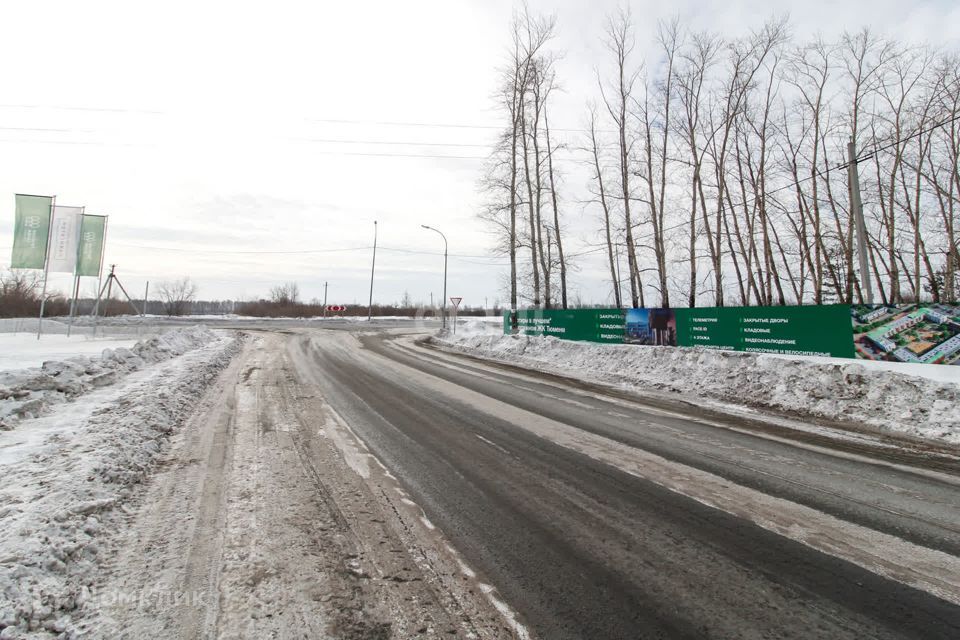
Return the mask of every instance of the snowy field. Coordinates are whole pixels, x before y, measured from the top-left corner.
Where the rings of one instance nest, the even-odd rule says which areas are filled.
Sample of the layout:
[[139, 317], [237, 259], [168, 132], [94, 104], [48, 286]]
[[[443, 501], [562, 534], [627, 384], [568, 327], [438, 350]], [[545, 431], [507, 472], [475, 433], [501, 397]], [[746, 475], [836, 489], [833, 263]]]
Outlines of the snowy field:
[[86, 340], [81, 337], [68, 338], [58, 335], [31, 336], [4, 334], [0, 338], [12, 346], [9, 355], [10, 366], [0, 368], [0, 430], [11, 430], [22, 420], [38, 417], [54, 405], [69, 402], [93, 389], [113, 384], [130, 372], [184, 353], [213, 340], [216, 336], [210, 329], [200, 327], [178, 329], [134, 343], [128, 340]]
[[551, 337], [505, 336], [489, 323], [470, 322], [455, 336], [448, 335], [435, 339], [438, 344], [473, 355], [596, 382], [610, 383], [627, 388], [668, 392], [728, 405], [773, 410], [868, 426], [878, 431], [890, 431], [925, 439], [960, 444], [960, 367], [941, 365], [919, 365], [830, 358], [805, 358], [705, 350], [693, 348], [656, 347], [565, 341]]
[[[91, 598], [89, 586], [102, 569], [102, 533], [122, 525], [123, 505], [132, 487], [143, 480], [174, 428], [192, 412], [195, 403], [239, 346], [235, 337], [200, 327], [178, 328], [139, 342], [67, 340], [61, 336], [43, 336], [39, 348], [47, 358], [43, 367], [0, 371], [0, 560], [0, 637], [74, 637], [73, 618]], [[21, 363], [38, 357], [36, 335], [29, 346], [22, 346], [9, 361]], [[18, 345], [23, 336], [14, 336], [3, 344]]]
[[74, 334], [69, 339], [66, 335], [52, 334], [42, 335], [39, 341], [34, 333], [0, 333], [0, 370], [9, 370], [41, 366], [46, 360], [62, 360], [75, 356], [86, 356], [101, 355], [104, 349], [130, 348], [136, 343], [136, 338], [100, 338], [94, 339], [87, 336]]

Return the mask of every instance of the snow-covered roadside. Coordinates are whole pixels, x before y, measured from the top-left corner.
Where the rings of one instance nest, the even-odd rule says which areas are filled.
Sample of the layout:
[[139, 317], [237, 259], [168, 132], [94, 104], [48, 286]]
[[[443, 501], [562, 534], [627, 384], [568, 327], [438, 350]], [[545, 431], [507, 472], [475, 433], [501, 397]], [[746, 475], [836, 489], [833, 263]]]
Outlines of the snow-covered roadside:
[[189, 414], [206, 387], [238, 349], [238, 340], [204, 330], [178, 330], [179, 335], [145, 342], [144, 348], [131, 350], [132, 357], [121, 357], [115, 370], [143, 369], [126, 375], [118, 383], [83, 394], [73, 402], [50, 407], [48, 416], [21, 421], [16, 431], [0, 432], [0, 587], [0, 639], [28, 637], [73, 637], [71, 616], [81, 609], [94, 579], [107, 559], [99, 553], [101, 535], [122, 524], [124, 505], [135, 485], [142, 481], [161, 452], [168, 437]]
[[848, 361], [844, 363], [813, 362], [774, 356], [669, 347], [641, 347], [633, 345], [608, 345], [558, 340], [552, 337], [504, 336], [479, 325], [456, 336], [433, 337], [436, 344], [472, 355], [582, 379], [616, 384], [637, 389], [651, 389], [743, 406], [765, 408], [845, 422], [852, 422], [917, 437], [960, 445], [960, 385], [913, 376]]
[[65, 335], [45, 335], [39, 341], [34, 333], [0, 333], [0, 370], [10, 370], [41, 366], [44, 361], [53, 360], [63, 360], [80, 355], [97, 356], [105, 349], [130, 348], [136, 343], [136, 337], [122, 338], [113, 337], [93, 339], [89, 337], [75, 334], [69, 338]]
[[[139, 342], [128, 348], [121, 342], [114, 342], [97, 349], [99, 356], [75, 355], [61, 359], [53, 358], [44, 362], [42, 366], [23, 369], [0, 370], [0, 431], [13, 429], [20, 420], [41, 416], [50, 406], [66, 402], [93, 389], [113, 384], [127, 373], [140, 369], [148, 364], [163, 361], [197, 348], [216, 339], [216, 334], [207, 328], [196, 326], [187, 328], [179, 328]], [[18, 360], [23, 361], [31, 351], [41, 354], [49, 347], [49, 342], [35, 341], [30, 349], [24, 349]], [[64, 345], [58, 340], [61, 349], [88, 347], [87, 343]], [[65, 338], [60, 336], [49, 336], [47, 340]]]

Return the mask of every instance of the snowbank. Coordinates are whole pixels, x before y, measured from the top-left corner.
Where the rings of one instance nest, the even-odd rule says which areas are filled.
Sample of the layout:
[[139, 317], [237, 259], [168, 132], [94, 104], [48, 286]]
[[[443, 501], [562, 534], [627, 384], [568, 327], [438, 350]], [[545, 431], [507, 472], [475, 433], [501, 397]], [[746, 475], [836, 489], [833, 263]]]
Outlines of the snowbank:
[[0, 371], [41, 366], [43, 362], [50, 360], [64, 360], [78, 355], [99, 356], [105, 348], [115, 349], [120, 347], [131, 348], [136, 342], [136, 337], [122, 338], [115, 337], [92, 339], [88, 337], [75, 334], [69, 338], [64, 335], [45, 335], [39, 341], [33, 333], [6, 334], [0, 333]]
[[[0, 432], [0, 478], [0, 578], [0, 638], [74, 638], [79, 631], [77, 624], [86, 607], [95, 607], [97, 594], [90, 590], [110, 559], [108, 532], [124, 526], [124, 504], [161, 454], [168, 438], [189, 416], [204, 391], [240, 347], [236, 339], [218, 336], [205, 329], [182, 329], [144, 342], [129, 350], [108, 351], [100, 361], [86, 363], [87, 368], [108, 374], [159, 362], [124, 377], [118, 384], [86, 393], [70, 404], [52, 407], [48, 416], [22, 422], [14, 432]], [[79, 387], [89, 383], [89, 373], [71, 367], [62, 369], [58, 363], [46, 373], [31, 372], [35, 379], [42, 375], [58, 380], [67, 370]]]
[[730, 403], [868, 425], [877, 429], [904, 433], [912, 436], [960, 444], [960, 385], [932, 380], [864, 366], [853, 360], [842, 363], [813, 362], [774, 356], [669, 347], [643, 347], [631, 345], [606, 345], [561, 340], [550, 337], [505, 336], [474, 326], [454, 337], [447, 335], [433, 339], [438, 344], [474, 355], [584, 379], [677, 393]]
[[[39, 416], [52, 405], [65, 402], [91, 390], [112, 384], [125, 374], [140, 369], [147, 364], [163, 361], [209, 343], [217, 338], [214, 332], [204, 327], [179, 328], [134, 344], [131, 348], [121, 347], [103, 349], [99, 357], [79, 355], [63, 359], [54, 359], [43, 362], [41, 367], [0, 371], [0, 430], [11, 430], [21, 420]], [[42, 345], [44, 341], [34, 341]]]

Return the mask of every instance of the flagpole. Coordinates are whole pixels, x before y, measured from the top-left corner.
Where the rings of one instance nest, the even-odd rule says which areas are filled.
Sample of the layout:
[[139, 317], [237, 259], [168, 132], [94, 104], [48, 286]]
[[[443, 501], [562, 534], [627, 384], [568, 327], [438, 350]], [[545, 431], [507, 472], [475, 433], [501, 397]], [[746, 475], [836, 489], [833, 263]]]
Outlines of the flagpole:
[[99, 305], [103, 290], [101, 287], [103, 266], [104, 261], [106, 241], [109, 216], [104, 216], [104, 224], [102, 237], [100, 261], [98, 275], [98, 295], [96, 303], [94, 307], [94, 316], [92, 337], [96, 339], [99, 311]]
[[71, 337], [72, 326], [77, 305], [77, 297], [79, 293], [79, 267], [80, 253], [82, 241], [83, 223], [83, 218], [85, 214], [85, 206], [83, 206], [77, 223], [77, 247], [74, 265], [74, 279], [73, 294], [69, 311], [67, 337]]
[[53, 223], [56, 196], [51, 196], [51, 202], [47, 230], [47, 236], [44, 263], [44, 281], [42, 289], [40, 310], [39, 313], [37, 339], [40, 340], [42, 329], [42, 321], [44, 312], [49, 273], [48, 273], [51, 233], [51, 227]]
[[73, 291], [69, 313], [67, 335], [68, 339], [71, 336], [72, 326], [74, 319], [75, 311], [77, 307], [77, 297], [79, 294], [79, 282], [80, 276], [75, 273], [73, 287]]

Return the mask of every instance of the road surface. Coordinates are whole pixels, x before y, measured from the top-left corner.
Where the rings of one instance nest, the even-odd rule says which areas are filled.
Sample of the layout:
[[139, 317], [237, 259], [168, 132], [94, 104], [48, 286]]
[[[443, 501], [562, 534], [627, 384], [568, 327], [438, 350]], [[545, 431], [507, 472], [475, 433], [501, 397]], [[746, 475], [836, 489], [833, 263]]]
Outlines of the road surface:
[[[177, 588], [220, 592], [216, 601], [116, 614], [116, 629], [167, 633], [172, 637], [289, 634], [354, 638], [405, 637], [667, 638], [796, 637], [853, 638], [960, 638], [960, 466], [956, 451], [854, 436], [840, 443], [818, 432], [791, 432], [757, 419], [726, 417], [677, 401], [650, 399], [444, 353], [399, 332], [291, 331], [255, 333], [195, 430], [211, 443], [181, 443], [179, 451], [210, 452], [209, 462], [193, 467], [191, 496], [162, 499], [184, 483], [160, 479], [153, 507], [130, 516], [134, 538], [119, 545], [122, 558], [112, 584], [130, 588], [164, 575]], [[160, 561], [155, 547], [171, 537], [188, 550], [189, 563], [170, 550]], [[200, 522], [178, 533], [176, 520]], [[254, 622], [245, 612], [252, 607], [261, 612]], [[260, 582], [275, 585], [266, 599]]]

